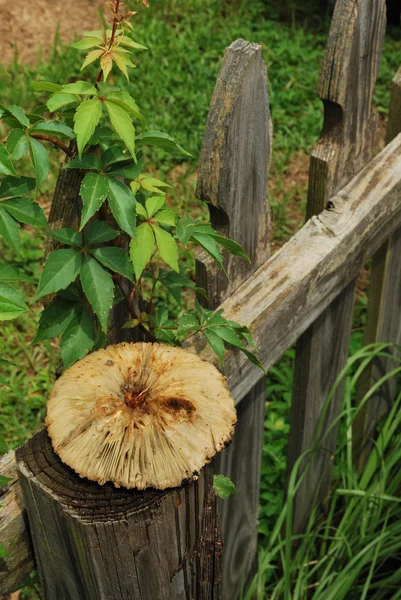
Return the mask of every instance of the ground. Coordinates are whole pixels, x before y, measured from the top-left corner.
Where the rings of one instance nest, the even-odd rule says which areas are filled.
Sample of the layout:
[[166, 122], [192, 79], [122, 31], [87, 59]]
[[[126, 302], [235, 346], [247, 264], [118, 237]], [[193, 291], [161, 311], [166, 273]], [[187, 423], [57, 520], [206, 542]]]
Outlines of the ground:
[[31, 2], [24, 0], [0, 0], [0, 55], [3, 62], [10, 62], [17, 50], [20, 61], [32, 63], [36, 61], [41, 51], [46, 52], [53, 41], [58, 25], [61, 39], [66, 42], [72, 41], [76, 33], [85, 30], [91, 30], [99, 27], [99, 9], [104, 6], [104, 0], [69, 0], [68, 4], [62, 0], [35, 0]]

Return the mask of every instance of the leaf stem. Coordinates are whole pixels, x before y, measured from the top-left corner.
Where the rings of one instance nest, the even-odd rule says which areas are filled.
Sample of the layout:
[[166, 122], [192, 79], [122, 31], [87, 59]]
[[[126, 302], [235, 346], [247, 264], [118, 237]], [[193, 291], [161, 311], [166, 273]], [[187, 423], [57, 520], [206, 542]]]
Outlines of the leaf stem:
[[[115, 6], [113, 12], [113, 21], [112, 32], [109, 43], [108, 50], [109, 52], [115, 40], [115, 36], [117, 29], [119, 21], [118, 17], [118, 13], [120, 4], [120, 0], [115, 0]], [[96, 79], [96, 84], [101, 82], [102, 76], [102, 69], [100, 69]]]
[[75, 154], [73, 150], [71, 149], [60, 140], [59, 139], [46, 134], [32, 133], [29, 136], [39, 140], [47, 141], [60, 148], [65, 154], [71, 158]]

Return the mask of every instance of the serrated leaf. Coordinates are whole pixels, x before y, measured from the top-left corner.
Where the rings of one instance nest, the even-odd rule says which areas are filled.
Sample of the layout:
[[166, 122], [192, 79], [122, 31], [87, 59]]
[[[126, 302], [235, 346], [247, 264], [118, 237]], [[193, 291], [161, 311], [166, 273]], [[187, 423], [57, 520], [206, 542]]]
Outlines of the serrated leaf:
[[157, 226], [153, 226], [153, 230], [155, 235], [158, 252], [162, 259], [173, 269], [177, 272], [179, 272], [178, 259], [178, 251], [177, 244], [175, 240], [169, 233]]
[[98, 92], [94, 85], [86, 81], [82, 80], [77, 81], [63, 86], [62, 93], [82, 95], [98, 96]]
[[79, 50], [87, 50], [96, 46], [100, 46], [101, 42], [98, 38], [93, 37], [89, 37], [81, 40], [70, 45], [72, 47]]
[[108, 326], [108, 318], [112, 306], [114, 293], [114, 286], [111, 274], [107, 271], [92, 257], [85, 254], [80, 272], [80, 279], [85, 294], [95, 313], [104, 332], [107, 332]]
[[131, 164], [123, 167], [116, 166], [115, 168], [108, 171], [108, 175], [115, 177], [122, 177], [128, 179], [136, 179], [140, 173], [143, 167], [143, 159], [139, 159], [137, 163], [132, 162]]
[[83, 206], [80, 227], [80, 231], [88, 221], [100, 208], [106, 198], [109, 189], [108, 180], [105, 175], [99, 175], [98, 173], [90, 172], [85, 175], [85, 176], [81, 184], [80, 190], [80, 194], [83, 202]]
[[100, 119], [102, 112], [102, 102], [97, 98], [92, 98], [81, 103], [74, 115], [74, 130], [77, 137], [77, 143], [79, 155], [80, 158], [85, 147], [92, 135]]
[[19, 240], [19, 225], [15, 220], [6, 210], [1, 208], [1, 202], [0, 205], [0, 237], [2, 237], [19, 256], [20, 251]]
[[128, 160], [132, 164], [132, 160], [131, 156], [126, 153], [125, 149], [116, 145], [110, 147], [102, 154], [101, 161], [102, 168], [108, 167], [116, 163], [127, 163]]
[[46, 104], [50, 112], [55, 112], [64, 106], [65, 106], [79, 102], [78, 98], [74, 95], [70, 94], [56, 93], [50, 97]]
[[232, 255], [241, 257], [250, 263], [250, 259], [240, 244], [228, 238], [222, 236], [217, 233], [211, 226], [206, 225], [202, 225], [197, 227], [197, 232], [204, 233], [212, 237], [216, 240], [216, 242], [228, 250]]
[[28, 311], [28, 307], [22, 299], [17, 291], [10, 285], [8, 283], [0, 282], [0, 320], [11, 320], [18, 317], [22, 313]]
[[6, 107], [8, 112], [23, 126], [25, 127], [29, 127], [30, 123], [30, 122], [26, 115], [24, 111], [21, 107], [15, 105], [11, 105]]
[[135, 129], [132, 123], [132, 120], [129, 114], [119, 106], [112, 102], [106, 99], [104, 103], [106, 106], [112, 125], [120, 137], [126, 145], [135, 162], [136, 161], [135, 148]]
[[245, 348], [241, 340], [233, 329], [227, 326], [219, 326], [212, 329], [219, 337], [232, 346], [241, 350], [247, 357], [252, 363], [256, 365], [263, 370], [265, 369], [254, 353]]
[[99, 159], [95, 154], [87, 153], [83, 154], [81, 160], [77, 157], [73, 159], [64, 166], [65, 169], [72, 168], [86, 169], [90, 169], [99, 171], [101, 167]]
[[158, 147], [170, 152], [179, 152], [187, 156], [191, 156], [191, 154], [184, 150], [177, 140], [169, 135], [163, 132], [157, 131], [148, 131], [135, 137], [136, 146], [140, 147], [146, 145]]
[[164, 196], [155, 196], [148, 198], [145, 203], [148, 216], [151, 217], [165, 204], [165, 200]]
[[107, 246], [108, 247], [97, 248], [91, 251], [91, 254], [103, 265], [112, 271], [120, 274], [130, 280], [133, 278], [133, 267], [126, 253], [121, 249], [117, 247]]
[[119, 37], [118, 42], [123, 46], [124, 46], [139, 50], [147, 50], [148, 48], [134, 41], [130, 38], [127, 36], [123, 36], [121, 37], [123, 38]]
[[4, 144], [0, 142], [0, 173], [5, 175], [19, 177], [14, 167], [10, 156]]
[[62, 87], [61, 85], [50, 82], [45, 81], [42, 81], [38, 82], [32, 82], [30, 85], [31, 89], [37, 91], [48, 91], [56, 93], [60, 91]]
[[85, 233], [85, 240], [87, 245], [92, 245], [106, 242], [114, 239], [120, 235], [120, 232], [115, 230], [105, 221], [96, 221], [91, 223]]
[[199, 233], [195, 230], [196, 231], [192, 234], [192, 238], [213, 258], [218, 264], [226, 275], [226, 271], [223, 264], [223, 258], [219, 249], [216, 241], [211, 237], [207, 235]]
[[159, 280], [162, 285], [166, 287], [166, 288], [174, 298], [179, 305], [181, 305], [181, 292], [182, 288], [186, 287], [193, 290], [198, 290], [196, 283], [187, 277], [178, 273], [171, 271], [167, 271], [163, 269], [159, 269]]
[[155, 237], [151, 225], [144, 223], [137, 227], [136, 238], [130, 241], [130, 255], [135, 271], [136, 280], [138, 280], [150, 259], [154, 251], [155, 243]]
[[65, 330], [61, 337], [60, 344], [60, 352], [62, 357], [64, 369], [66, 369], [79, 359], [83, 358], [88, 351], [91, 350], [95, 342], [95, 334], [93, 322], [87, 310], [83, 307], [81, 310], [77, 310]]
[[158, 188], [163, 187], [171, 187], [170, 185], [156, 178], [144, 176], [140, 178], [140, 185], [146, 190], [152, 192], [164, 194], [166, 193]]
[[148, 214], [145, 207], [139, 202], [137, 202], [136, 205], [136, 209], [138, 216], [139, 216], [143, 219], [148, 219]]
[[105, 51], [101, 57], [100, 60], [100, 66], [103, 73], [104, 81], [105, 83], [112, 69], [112, 64], [113, 62], [111, 53], [109, 51]]
[[61, 228], [57, 230], [52, 230], [46, 233], [48, 236], [53, 238], [59, 241], [63, 244], [77, 246], [81, 247], [83, 245], [82, 236], [79, 232], [71, 228], [65, 227], [67, 228]]
[[47, 220], [40, 206], [30, 198], [20, 197], [22, 198], [15, 198], [8, 200], [4, 200], [0, 202], [1, 207], [6, 209], [8, 213], [12, 215], [17, 221], [30, 225], [33, 225], [39, 227], [47, 227]]
[[89, 31], [86, 31], [82, 33], [83, 37], [91, 37], [96, 38], [103, 42], [104, 38], [103, 31], [101, 30], [93, 30]]
[[206, 339], [213, 350], [217, 356], [222, 366], [224, 366], [224, 358], [225, 348], [224, 343], [220, 337], [215, 333], [211, 330], [204, 330], [203, 333]]
[[113, 215], [121, 229], [127, 233], [133, 238], [136, 234], [136, 201], [129, 187], [123, 183], [111, 177], [107, 177], [108, 181], [108, 202]]
[[82, 71], [85, 68], [90, 64], [96, 60], [101, 56], [104, 54], [104, 50], [98, 49], [100, 50], [92, 50], [92, 51], [88, 53], [80, 70]]
[[26, 274], [21, 271], [16, 269], [12, 266], [8, 264], [0, 264], [0, 281], [23, 281], [30, 282], [31, 280]]
[[35, 173], [36, 180], [36, 184], [37, 190], [47, 178], [50, 170], [50, 162], [48, 154], [46, 150], [40, 142], [30, 136], [28, 139], [29, 151], [31, 159]]
[[63, 299], [64, 298], [57, 298], [46, 306], [40, 315], [38, 330], [32, 344], [38, 343], [43, 340], [56, 337], [62, 334], [74, 316], [76, 308], [76, 304]]
[[36, 300], [46, 295], [54, 293], [66, 287], [76, 279], [82, 264], [82, 253], [74, 249], [60, 249], [52, 252], [47, 259], [40, 277], [37, 290], [33, 300]]
[[7, 149], [11, 156], [11, 159], [15, 160], [19, 160], [26, 154], [28, 147], [28, 142], [27, 137], [22, 129], [13, 129], [9, 134], [7, 140]]
[[33, 178], [22, 177], [18, 178], [14, 177], [5, 177], [0, 184], [0, 198], [8, 198], [19, 197], [24, 195], [30, 192], [35, 189], [35, 179]]
[[75, 137], [74, 131], [67, 125], [65, 123], [58, 121], [52, 121], [41, 121], [36, 123], [30, 130], [31, 133], [41, 133], [50, 134], [56, 137], [66, 137], [70, 139], [74, 139]]
[[119, 92], [112, 92], [107, 95], [107, 100], [119, 106], [123, 109], [130, 115], [134, 118], [144, 119], [143, 115], [141, 114], [137, 105], [135, 101], [128, 92], [117, 91]]
[[161, 223], [167, 225], [174, 226], [177, 219], [177, 215], [173, 210], [169, 209], [165, 209], [160, 211], [152, 218], [155, 220], [159, 223]]
[[132, 68], [136, 67], [135, 66], [128, 57], [120, 55], [117, 50], [115, 50], [112, 55], [112, 59], [113, 59], [117, 66], [129, 82], [129, 76], [128, 72], [127, 67]]
[[223, 475], [213, 474], [213, 488], [215, 492], [220, 498], [225, 499], [231, 495], [238, 492], [238, 491], [231, 479]]

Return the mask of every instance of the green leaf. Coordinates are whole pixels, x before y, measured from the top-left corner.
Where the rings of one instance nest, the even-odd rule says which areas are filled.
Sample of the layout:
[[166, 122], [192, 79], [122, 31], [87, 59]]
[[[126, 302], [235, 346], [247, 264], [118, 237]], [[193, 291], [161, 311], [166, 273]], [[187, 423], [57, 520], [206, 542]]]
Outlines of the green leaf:
[[115, 104], [120, 107], [125, 111], [133, 118], [137, 118], [143, 121], [144, 117], [140, 112], [138, 107], [135, 101], [128, 92], [117, 91], [119, 92], [112, 92], [107, 95], [107, 100]]
[[22, 177], [18, 178], [14, 177], [5, 177], [0, 185], [0, 198], [8, 198], [19, 197], [24, 195], [30, 192], [35, 189], [35, 179], [33, 178]]
[[138, 160], [137, 164], [133, 162], [131, 164], [123, 166], [123, 167], [116, 165], [116, 167], [108, 171], [108, 175], [115, 177], [122, 177], [131, 180], [137, 178], [141, 171], [143, 167], [143, 160]]
[[131, 240], [130, 245], [130, 255], [135, 271], [136, 280], [138, 281], [143, 271], [150, 259], [154, 251], [155, 239], [152, 227], [147, 223], [142, 223], [137, 229], [135, 239]]
[[[101, 162], [102, 168], [105, 168], [116, 163], [127, 163], [128, 161], [132, 164], [131, 156], [126, 153], [125, 149], [117, 145], [113, 145], [106, 150], [103, 154], [101, 158]], [[120, 167], [124, 165], [120, 165]]]
[[18, 177], [18, 175], [15, 170], [9, 154], [6, 148], [3, 143], [0, 143], [0, 174]]
[[211, 226], [207, 225], [201, 225], [197, 226], [196, 233], [206, 234], [212, 237], [219, 244], [228, 250], [232, 255], [241, 257], [250, 263], [250, 259], [244, 250], [241, 245], [230, 239], [222, 236], [217, 233]]
[[160, 211], [154, 216], [154, 220], [155, 220], [159, 223], [161, 223], [167, 225], [174, 226], [177, 219], [177, 215], [173, 210], [169, 209], [165, 209]]
[[115, 49], [112, 54], [112, 58], [115, 63], [122, 73], [123, 73], [129, 83], [129, 76], [127, 68], [135, 68], [136, 66], [131, 62], [130, 58], [122, 53], [127, 51], [123, 49]]
[[254, 354], [245, 348], [241, 340], [233, 329], [227, 326], [219, 326], [212, 329], [219, 337], [232, 346], [241, 350], [247, 357], [252, 363], [256, 365], [263, 370], [265, 370], [263, 366]]
[[8, 447], [4, 438], [1, 434], [0, 436], [0, 454], [3, 454], [7, 452], [8, 451]]
[[175, 240], [169, 233], [157, 226], [153, 226], [153, 229], [155, 236], [159, 254], [164, 261], [172, 268], [177, 272], [179, 272], [178, 259], [178, 251], [177, 244]]
[[165, 200], [164, 196], [154, 196], [152, 197], [147, 199], [145, 205], [146, 203], [146, 208], [148, 216], [151, 217], [165, 204]]
[[47, 227], [47, 220], [40, 206], [30, 198], [20, 197], [22, 198], [15, 198], [8, 200], [1, 201], [0, 206], [5, 209], [18, 221], [23, 223], [40, 227]]
[[136, 161], [135, 148], [135, 129], [132, 123], [132, 120], [129, 114], [119, 106], [109, 100], [105, 100], [104, 103], [106, 106], [112, 125], [120, 137], [126, 145], [135, 162]]
[[133, 280], [133, 267], [126, 253], [121, 248], [109, 246], [94, 249], [91, 253], [99, 262], [112, 271], [120, 274], [130, 280]]
[[57, 230], [52, 230], [46, 233], [48, 236], [53, 238], [59, 241], [63, 244], [81, 247], [83, 244], [82, 235], [77, 231], [71, 228], [65, 227], [67, 228], [61, 228]]
[[0, 282], [0, 320], [11, 320], [18, 317], [22, 313], [28, 311], [28, 307], [13, 287], [7, 283]]
[[33, 344], [37, 343], [43, 340], [56, 337], [62, 334], [74, 316], [76, 308], [76, 303], [68, 301], [62, 298], [56, 298], [44, 308], [40, 316], [39, 325], [35, 338], [32, 343]]
[[227, 275], [226, 271], [223, 264], [223, 258], [219, 249], [217, 243], [213, 238], [208, 235], [203, 234], [199, 233], [195, 230], [195, 231], [192, 235], [192, 237], [219, 265], [225, 274]]
[[93, 346], [95, 342], [95, 334], [93, 322], [86, 308], [82, 307], [81, 309], [76, 311], [61, 337], [60, 342], [60, 351], [63, 361], [64, 369], [66, 369], [78, 360], [82, 358]]
[[184, 150], [180, 144], [174, 138], [167, 134], [163, 132], [157, 131], [147, 131], [142, 134], [138, 135], [135, 140], [138, 147], [144, 146], [146, 145], [158, 147], [164, 150], [171, 152], [179, 152], [187, 156], [191, 156], [191, 154]]
[[52, 252], [47, 259], [40, 277], [38, 287], [34, 299], [36, 300], [45, 295], [54, 293], [66, 287], [75, 280], [80, 270], [82, 262], [82, 253], [74, 249], [60, 249]]
[[2, 487], [6, 485], [11, 481], [12, 481], [12, 478], [7, 477], [0, 475], [0, 487]]
[[203, 333], [206, 339], [213, 350], [216, 354], [222, 366], [224, 366], [224, 356], [225, 350], [224, 343], [220, 337], [212, 330], [204, 330]]
[[188, 288], [194, 290], [198, 290], [196, 283], [187, 277], [178, 273], [171, 271], [167, 271], [161, 268], [160, 267], [159, 274], [159, 280], [162, 285], [166, 287], [166, 288], [180, 306], [182, 304], [181, 297], [181, 292], [182, 288]]
[[136, 206], [137, 215], [143, 219], [148, 219], [148, 214], [146, 209], [139, 201], [138, 203], [137, 201]]
[[105, 333], [108, 329], [108, 318], [113, 302], [114, 290], [114, 286], [111, 274], [102, 267], [96, 260], [89, 256], [85, 255], [80, 273], [80, 278], [84, 292], [94, 312], [97, 316], [100, 324]]
[[101, 30], [90, 30], [92, 31], [87, 31], [83, 32], [83, 36], [86, 37], [91, 37], [96, 38], [101, 42], [105, 41], [104, 40], [104, 32]]
[[65, 169], [73, 168], [86, 169], [90, 169], [99, 171], [101, 167], [99, 158], [95, 154], [89, 153], [84, 153], [81, 159], [76, 157], [66, 164], [64, 166]]
[[77, 142], [79, 157], [81, 158], [84, 149], [87, 143], [93, 134], [102, 114], [102, 102], [97, 98], [92, 98], [81, 103], [74, 115], [74, 130], [77, 137]]
[[147, 50], [148, 48], [134, 41], [130, 38], [129, 37], [124, 35], [122, 38], [119, 38], [118, 41], [120, 45], [128, 47], [139, 50]]
[[6, 210], [1, 208], [2, 201], [0, 204], [0, 237], [3, 237], [4, 239], [19, 256], [20, 251], [19, 242], [19, 225], [15, 220]]
[[107, 177], [108, 183], [108, 202], [113, 215], [121, 229], [134, 238], [136, 234], [136, 201], [129, 187], [123, 183], [111, 177]]
[[61, 108], [65, 106], [79, 102], [77, 96], [70, 94], [56, 93], [50, 97], [46, 104], [50, 112], [56, 112]]
[[6, 107], [8, 112], [23, 126], [25, 127], [29, 127], [30, 123], [30, 122], [26, 115], [24, 111], [21, 107], [15, 105], [11, 105]]
[[69, 126], [62, 122], [58, 121], [40, 121], [35, 124], [30, 130], [31, 133], [39, 133], [50, 134], [56, 137], [66, 137], [72, 139], [76, 138], [74, 132]]
[[8, 264], [0, 264], [0, 281], [24, 281], [29, 282], [32, 280], [26, 274], [21, 271], [16, 269], [12, 266]]
[[18, 160], [22, 158], [26, 154], [28, 146], [28, 142], [27, 137], [22, 129], [13, 129], [9, 134], [7, 140], [7, 149], [11, 156], [12, 160]]
[[223, 475], [213, 474], [213, 488], [217, 496], [223, 499], [227, 498], [231, 495], [238, 492], [238, 491], [231, 479]]
[[82, 66], [81, 67], [81, 71], [85, 68], [90, 64], [99, 58], [104, 54], [104, 49], [101, 49], [97, 50], [92, 50], [92, 51], [88, 53]]
[[158, 188], [162, 187], [171, 187], [171, 186], [156, 178], [152, 177], [141, 176], [140, 183], [141, 187], [142, 187], [146, 190], [151, 192], [164, 194], [166, 193]]
[[120, 235], [120, 232], [115, 230], [105, 221], [96, 221], [91, 223], [85, 233], [85, 240], [87, 245], [92, 245], [106, 242], [114, 239]]
[[35, 173], [36, 181], [36, 187], [39, 188], [45, 180], [46, 180], [50, 170], [50, 162], [48, 154], [46, 150], [41, 143], [37, 140], [29, 136], [28, 140], [31, 159]]
[[41, 81], [39, 82], [32, 82], [30, 85], [31, 89], [37, 91], [46, 91], [55, 92], [55, 93], [60, 91], [62, 87], [61, 85], [50, 82], [45, 81]]
[[70, 45], [72, 47], [79, 50], [87, 50], [96, 46], [99, 46], [101, 42], [98, 38], [90, 37], [81, 40]]
[[90, 82], [80, 80], [70, 84], [64, 85], [62, 89], [62, 93], [82, 95], [98, 96], [98, 92], [96, 88]]
[[98, 173], [90, 172], [85, 175], [85, 176], [81, 184], [80, 190], [80, 194], [83, 202], [83, 206], [80, 227], [80, 231], [88, 221], [100, 208], [107, 196], [109, 188], [108, 183], [108, 179], [103, 175], [99, 175]]

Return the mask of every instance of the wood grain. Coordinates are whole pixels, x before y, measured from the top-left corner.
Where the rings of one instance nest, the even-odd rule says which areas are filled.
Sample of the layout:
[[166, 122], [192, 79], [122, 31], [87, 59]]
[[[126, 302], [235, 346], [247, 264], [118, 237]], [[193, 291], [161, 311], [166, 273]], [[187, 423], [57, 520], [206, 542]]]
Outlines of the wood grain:
[[[369, 344], [376, 342], [386, 342], [401, 345], [401, 260], [401, 232], [399, 228], [381, 247], [373, 257], [371, 275], [368, 296], [368, 312], [364, 343]], [[355, 462], [360, 471], [364, 468], [371, 446], [371, 440], [375, 433], [377, 423], [392, 405], [397, 393], [397, 382], [395, 377], [383, 384], [359, 413], [354, 423], [355, 451]], [[393, 79], [392, 84], [386, 140], [389, 144], [401, 131], [401, 67]], [[366, 368], [360, 379], [357, 394], [358, 400], [362, 399], [373, 383], [398, 365], [395, 360], [378, 358]], [[400, 356], [399, 352], [393, 348], [390, 350]]]
[[[312, 152], [308, 193], [307, 218], [322, 211], [330, 197], [346, 184], [372, 157], [374, 148], [377, 117], [372, 108], [372, 97], [379, 66], [385, 30], [385, 0], [337, 0], [318, 86], [318, 94], [324, 105], [324, 123], [319, 143]], [[292, 406], [292, 414], [287, 464], [289, 473], [298, 457], [311, 447], [316, 440], [316, 427], [327, 396], [348, 356], [356, 280], [355, 279], [314, 323], [297, 343]], [[294, 516], [294, 533], [301, 531], [310, 512], [310, 490], [315, 490], [317, 499], [324, 497], [330, 487], [332, 461], [331, 456], [336, 446], [336, 428], [325, 441], [324, 453], [313, 458], [309, 467], [308, 478], [301, 483], [295, 499]], [[340, 413], [343, 387], [339, 386], [331, 401], [330, 409], [326, 414], [324, 426], [328, 428], [332, 420]]]
[[[197, 257], [197, 285], [205, 289], [208, 296], [207, 307], [216, 309], [225, 298], [236, 293], [237, 288], [252, 275], [270, 256], [270, 211], [267, 195], [268, 173], [271, 149], [271, 124], [268, 99], [267, 75], [260, 45], [237, 39], [226, 51], [212, 99], [202, 146], [197, 189], [197, 196], [209, 204], [211, 222], [218, 232], [238, 242], [243, 246], [251, 260], [251, 264], [226, 253], [224, 257], [228, 278], [204, 252]], [[231, 478], [241, 492], [237, 495], [219, 503], [224, 544], [223, 561], [223, 599], [228, 600], [239, 598], [242, 587], [246, 585], [254, 569], [257, 549], [257, 528], [263, 435], [263, 422], [266, 382], [260, 373], [252, 390], [242, 397], [238, 410], [238, 422], [233, 444], [217, 459], [216, 470]]]
[[8, 554], [6, 558], [0, 559], [0, 596], [17, 586], [34, 567], [34, 561], [29, 531], [27, 524], [27, 517], [21, 488], [19, 484], [14, 451], [10, 451], [0, 458], [0, 474], [11, 479], [0, 491], [0, 542], [5, 548]]
[[46, 600], [159, 600], [215, 600], [219, 599], [221, 545], [216, 520], [216, 506], [212, 483], [212, 467], [203, 469], [197, 481], [172, 490], [160, 491], [155, 490], [139, 491], [114, 488], [110, 483], [102, 486], [81, 478], [65, 465], [53, 451], [47, 433], [43, 430], [34, 436], [22, 447], [17, 450], [18, 470], [26, 504], [43, 593]]

